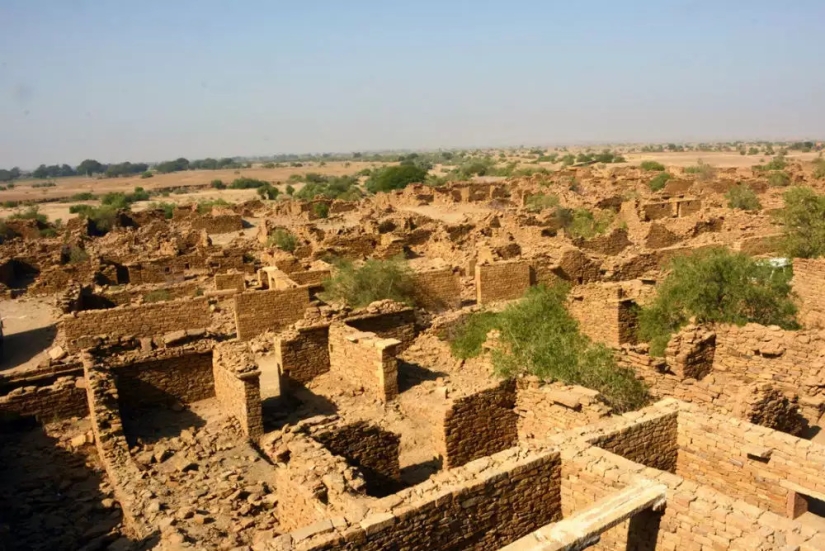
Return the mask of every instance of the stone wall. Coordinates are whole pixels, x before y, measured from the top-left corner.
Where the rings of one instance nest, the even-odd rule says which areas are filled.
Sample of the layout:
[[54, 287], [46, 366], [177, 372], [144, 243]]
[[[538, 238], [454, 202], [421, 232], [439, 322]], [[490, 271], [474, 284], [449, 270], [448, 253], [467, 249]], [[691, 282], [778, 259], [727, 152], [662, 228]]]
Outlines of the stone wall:
[[212, 352], [190, 352], [183, 350], [175, 351], [163, 358], [137, 362], [113, 369], [120, 399], [121, 409], [158, 405], [173, 405], [177, 403], [187, 404], [215, 396], [215, 385], [212, 366]]
[[516, 404], [516, 380], [510, 379], [501, 382], [491, 388], [454, 400], [445, 412], [443, 426], [436, 430], [443, 430], [442, 436], [436, 440], [444, 461], [444, 468], [455, 468], [482, 457], [489, 456], [518, 444], [518, 414], [514, 411]]
[[531, 272], [529, 263], [522, 261], [512, 261], [492, 264], [475, 265], [475, 280], [477, 300], [478, 304], [486, 304], [493, 302], [520, 298], [530, 286], [531, 280]]
[[225, 250], [220, 252], [210, 253], [201, 251], [175, 256], [171, 256], [125, 264], [128, 276], [128, 282], [132, 284], [157, 283], [168, 283], [179, 279], [191, 271], [205, 272], [212, 275], [231, 270], [235, 270], [247, 272], [249, 268], [244, 263], [243, 251], [237, 250]]
[[381, 338], [373, 333], [360, 331], [344, 324], [334, 323], [329, 328], [329, 341], [330, 371], [338, 374], [343, 378], [357, 386], [362, 386], [369, 396], [385, 402], [393, 400], [398, 394], [398, 376], [396, 356], [400, 342], [396, 339]]
[[451, 549], [469, 551], [495, 551], [544, 525], [561, 519], [560, 473], [561, 461], [556, 450], [524, 456], [513, 449], [469, 463], [461, 468], [438, 474], [424, 485], [408, 489], [374, 503], [369, 516], [347, 528], [345, 518], [343, 527], [338, 529], [328, 520], [283, 537], [298, 551], [384, 551], [390, 549], [402, 549], [406, 551], [424, 551]]
[[62, 317], [59, 323], [59, 333], [65, 339], [67, 350], [74, 351], [90, 346], [92, 337], [104, 334], [120, 336], [151, 337], [175, 331], [196, 328], [205, 328], [211, 326], [211, 316], [208, 300], [205, 296], [174, 301], [152, 303], [135, 306], [126, 306], [103, 310], [95, 310], [79, 312]]
[[288, 330], [278, 335], [275, 341], [275, 354], [279, 369], [282, 374], [292, 380], [301, 383], [309, 382], [317, 376], [330, 370], [329, 337], [329, 325], [322, 324], [317, 326], [301, 327]]
[[659, 416], [650, 417], [641, 422], [621, 426], [614, 431], [599, 436], [589, 441], [593, 445], [621, 456], [631, 461], [653, 468], [669, 472], [675, 472], [677, 463], [677, 413], [665, 413]]
[[199, 291], [203, 291], [207, 286], [203, 281], [192, 280], [175, 284], [147, 285], [143, 286], [135, 285], [106, 289], [99, 295], [87, 295], [83, 297], [82, 310], [91, 309], [103, 309], [118, 306], [124, 306], [145, 300], [146, 296], [162, 294], [165, 300], [172, 300], [196, 297]]
[[226, 274], [217, 274], [214, 276], [215, 290], [235, 290], [242, 293], [245, 289], [245, 277], [243, 273], [228, 273]]
[[611, 409], [599, 400], [599, 393], [590, 389], [558, 383], [543, 384], [537, 377], [522, 377], [517, 380], [517, 401], [515, 411], [519, 417], [519, 440], [531, 438], [544, 439], [553, 434], [594, 423], [611, 414]]
[[825, 294], [823, 290], [825, 283], [825, 259], [800, 259], [793, 259], [793, 291], [797, 294], [799, 309], [798, 319], [806, 328], [825, 328]]
[[345, 458], [348, 463], [361, 471], [367, 484], [367, 493], [371, 495], [386, 495], [398, 489], [401, 476], [399, 458], [400, 436], [364, 421], [360, 421], [346, 425], [324, 430], [313, 434], [313, 438], [322, 444], [333, 454]]
[[254, 357], [245, 343], [226, 341], [215, 346], [213, 360], [213, 374], [215, 386], [215, 394], [224, 413], [232, 416], [240, 422], [242, 433], [255, 442], [264, 434], [260, 388], [260, 375]]
[[88, 405], [86, 397], [85, 382], [83, 378], [68, 376], [59, 378], [50, 384], [28, 385], [15, 388], [0, 398], [0, 416], [19, 416], [24, 417], [33, 416], [40, 423], [47, 423], [72, 417], [84, 417], [88, 415]]
[[309, 293], [307, 287], [297, 287], [293, 289], [257, 291], [249, 291], [236, 295], [234, 299], [235, 318], [238, 338], [242, 340], [248, 340], [268, 330], [279, 330], [303, 318], [305, 310], [309, 305]]
[[243, 230], [243, 220], [241, 216], [237, 214], [218, 214], [216, 215], [193, 216], [190, 221], [192, 228], [196, 230], [204, 230], [210, 234], [230, 233], [231, 232]]
[[459, 276], [450, 268], [414, 273], [413, 278], [415, 283], [414, 287], [415, 291], [414, 300], [419, 307], [432, 311], [439, 311], [461, 307], [461, 286]]
[[567, 304], [568, 311], [578, 321], [580, 330], [593, 341], [602, 343], [608, 346], [617, 347], [625, 343], [636, 343], [637, 311], [634, 301], [625, 297], [620, 285], [609, 283], [593, 283], [575, 287], [571, 292]]
[[825, 495], [825, 479], [821, 475], [825, 459], [825, 447], [783, 433], [717, 414], [701, 414], [681, 411], [678, 422], [678, 459], [675, 473], [684, 478], [713, 488], [735, 499], [740, 499], [749, 504], [783, 516], [787, 514], [791, 485], [809, 489], [813, 495]]
[[416, 337], [415, 320], [415, 311], [411, 308], [402, 308], [394, 311], [384, 312], [370, 312], [368, 308], [366, 313], [357, 314], [346, 318], [345, 323], [350, 326], [361, 331], [374, 333], [381, 338], [394, 339], [400, 341], [397, 351], [401, 352], [410, 346]]

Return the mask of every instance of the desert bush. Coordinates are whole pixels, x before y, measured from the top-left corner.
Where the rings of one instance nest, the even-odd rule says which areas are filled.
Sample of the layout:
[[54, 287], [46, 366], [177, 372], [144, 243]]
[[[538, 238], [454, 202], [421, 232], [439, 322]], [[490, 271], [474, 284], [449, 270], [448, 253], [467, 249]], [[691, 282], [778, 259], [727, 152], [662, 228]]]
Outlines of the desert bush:
[[155, 175], [153, 173], [149, 171], [146, 171], [141, 174], [141, 179], [146, 179], [151, 178]]
[[767, 325], [776, 325], [788, 329], [796, 328], [796, 308], [793, 302], [790, 281], [792, 274], [788, 268], [773, 268], [770, 263], [722, 248], [713, 248], [674, 259], [668, 275], [659, 287], [654, 301], [642, 309], [639, 316], [639, 338], [650, 343], [650, 355], [663, 356], [670, 337], [693, 318], [699, 323], [733, 323], [739, 325], [751, 322]]
[[290, 232], [284, 229], [278, 228], [268, 236], [267, 242], [268, 246], [273, 246], [288, 252], [293, 252], [297, 246], [297, 238]]
[[150, 303], [171, 300], [171, 295], [168, 290], [163, 289], [159, 289], [150, 292], [144, 295], [143, 299], [145, 303]]
[[664, 171], [666, 167], [661, 163], [655, 161], [647, 160], [640, 163], [640, 169], [647, 171], [655, 171], [660, 172]]
[[280, 194], [280, 190], [267, 183], [265, 186], [258, 187], [256, 191], [259, 196], [263, 199], [273, 200], [277, 199], [278, 195]]
[[414, 165], [400, 165], [385, 167], [374, 171], [366, 181], [366, 189], [372, 193], [385, 192], [405, 188], [408, 184], [425, 182], [427, 175], [427, 170]]
[[48, 217], [44, 214], [40, 213], [38, 205], [30, 205], [24, 210], [15, 212], [8, 217], [9, 220], [35, 220], [41, 224], [46, 224], [48, 221]]
[[318, 179], [311, 176], [313, 175], [308, 173], [306, 183], [302, 189], [295, 193], [293, 188], [294, 197], [304, 200], [311, 200], [319, 197], [352, 201], [360, 199], [364, 194], [358, 186], [358, 180], [356, 176], [339, 176], [341, 177], [317, 175]]
[[77, 246], [70, 246], [68, 253], [68, 262], [71, 264], [83, 263], [89, 259], [88, 253], [82, 248]]
[[777, 187], [786, 187], [790, 185], [791, 181], [791, 177], [787, 172], [783, 171], [772, 171], [768, 177], [768, 182], [770, 186]]
[[94, 207], [89, 205], [74, 205], [70, 206], [69, 212], [73, 214], [77, 214], [92, 221], [97, 230], [102, 233], [106, 233], [112, 229], [116, 221], [118, 208], [114, 206], [105, 204], [98, 207]]
[[821, 179], [825, 178], [825, 159], [819, 158], [814, 162], [813, 177], [817, 179]]
[[80, 201], [93, 200], [97, 198], [97, 196], [90, 192], [83, 192], [72, 195], [70, 198], [71, 201]]
[[335, 268], [332, 276], [325, 281], [322, 299], [328, 301], [341, 301], [354, 308], [363, 307], [375, 301], [388, 299], [407, 304], [413, 304], [414, 282], [411, 271], [403, 258], [395, 258], [387, 260], [370, 259], [358, 266], [347, 260], [334, 261]]
[[591, 211], [585, 208], [571, 209], [561, 207], [556, 210], [555, 215], [563, 229], [570, 237], [588, 239], [604, 233], [612, 222], [615, 216], [613, 212], [608, 210], [600, 210], [595, 214]]
[[288, 184], [285, 189], [286, 194], [292, 197], [295, 192], [295, 188], [290, 184]]
[[231, 189], [254, 189], [270, 185], [269, 182], [257, 179], [245, 177], [241, 177], [235, 179], [228, 187]]
[[783, 225], [783, 232], [782, 243], [784, 252], [788, 257], [813, 258], [825, 255], [825, 196], [816, 194], [811, 188], [796, 187], [790, 189], [784, 193], [784, 208], [779, 211], [776, 216]]
[[210, 186], [215, 189], [226, 189], [226, 185], [222, 180], [218, 179], [215, 179], [210, 182]]
[[755, 192], [750, 187], [745, 184], [740, 183], [731, 188], [725, 195], [729, 208], [738, 209], [748, 211], [755, 211], [761, 209], [761, 205]]
[[198, 202], [197, 209], [198, 213], [202, 215], [211, 214], [213, 207], [231, 207], [233, 204], [221, 198], [217, 199], [209, 200], [203, 200]]
[[648, 182], [648, 186], [650, 190], [654, 192], [662, 190], [666, 185], [667, 181], [673, 177], [667, 172], [661, 172], [655, 176]]
[[710, 181], [715, 177], [716, 169], [710, 165], [703, 162], [700, 159], [697, 165], [687, 167], [683, 170], [687, 174], [693, 174], [697, 176], [697, 180], [702, 181]]
[[154, 202], [149, 205], [149, 209], [162, 210], [164, 214], [164, 219], [171, 219], [175, 210], [177, 206], [176, 204], [168, 202]]
[[529, 196], [525, 205], [528, 210], [536, 212], [549, 208], [556, 208], [559, 204], [559, 199], [556, 195], [540, 193]]
[[474, 314], [456, 329], [450, 340], [451, 349], [457, 357], [467, 358], [478, 355], [489, 331], [496, 328], [499, 332], [499, 346], [493, 350], [492, 359], [496, 372], [506, 378], [522, 374], [531, 374], [548, 381], [559, 380], [563, 383], [581, 385], [599, 391], [606, 402], [619, 412], [637, 409], [648, 401], [647, 389], [631, 370], [619, 368], [612, 353], [606, 346], [594, 343], [580, 333], [578, 324], [565, 307], [567, 287], [559, 285], [551, 288], [541, 286], [530, 289], [521, 300], [509, 306], [500, 313], [483, 312]]
[[31, 188], [46, 188], [55, 187], [56, 183], [51, 181], [48, 181], [44, 182], [39, 182], [32, 184]]

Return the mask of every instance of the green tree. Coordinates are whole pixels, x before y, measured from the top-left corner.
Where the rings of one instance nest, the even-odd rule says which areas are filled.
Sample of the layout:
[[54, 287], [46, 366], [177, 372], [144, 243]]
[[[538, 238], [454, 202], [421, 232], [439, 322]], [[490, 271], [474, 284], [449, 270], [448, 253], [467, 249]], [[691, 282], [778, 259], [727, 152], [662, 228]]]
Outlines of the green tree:
[[370, 176], [366, 183], [366, 189], [372, 193], [385, 192], [405, 188], [408, 184], [425, 182], [427, 175], [427, 171], [414, 165], [399, 165], [386, 167], [377, 171]]
[[650, 343], [650, 353], [655, 356], [663, 356], [670, 337], [693, 318], [699, 323], [733, 323], [739, 325], [751, 322], [767, 325], [776, 325], [788, 329], [796, 328], [796, 308], [793, 302], [790, 281], [792, 274], [788, 269], [774, 267], [766, 261], [754, 259], [743, 253], [732, 252], [723, 248], [715, 248], [696, 252], [690, 256], [674, 258], [669, 274], [659, 286], [655, 300], [641, 310], [639, 317], [639, 338]]
[[83, 174], [89, 176], [96, 174], [101, 174], [105, 172], [106, 167], [98, 161], [91, 159], [86, 159], [79, 164], [76, 170], [77, 174]]
[[784, 208], [777, 213], [777, 218], [783, 225], [783, 250], [788, 257], [808, 258], [815, 258], [825, 254], [825, 196], [816, 194], [811, 188], [798, 187], [790, 189], [784, 193]]

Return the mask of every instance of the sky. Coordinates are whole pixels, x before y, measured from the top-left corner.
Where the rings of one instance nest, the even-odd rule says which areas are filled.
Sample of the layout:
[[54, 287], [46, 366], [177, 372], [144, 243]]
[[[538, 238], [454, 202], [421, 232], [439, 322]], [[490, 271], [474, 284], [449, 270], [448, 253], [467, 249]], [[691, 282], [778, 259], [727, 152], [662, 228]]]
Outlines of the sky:
[[0, 0], [0, 167], [63, 163], [74, 165], [87, 158], [111, 162], [295, 153], [599, 143], [822, 138], [825, 131], [825, 72], [823, 68], [825, 3], [820, 0], [633, 1], [423, 0], [412, 2], [353, 0], [308, 0], [288, 2], [267, 0]]

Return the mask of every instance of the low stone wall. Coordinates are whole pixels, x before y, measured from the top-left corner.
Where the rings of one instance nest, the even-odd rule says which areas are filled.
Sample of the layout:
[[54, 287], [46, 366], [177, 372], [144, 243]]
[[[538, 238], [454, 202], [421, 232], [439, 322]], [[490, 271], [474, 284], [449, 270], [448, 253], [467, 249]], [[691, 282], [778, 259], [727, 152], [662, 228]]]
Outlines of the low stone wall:
[[331, 372], [340, 374], [341, 377], [357, 386], [362, 386], [367, 394], [384, 402], [392, 401], [398, 394], [398, 376], [396, 356], [400, 340], [381, 338], [372, 333], [359, 331], [345, 324], [335, 323], [329, 328], [329, 348]]
[[329, 337], [329, 325], [321, 323], [321, 325], [291, 329], [279, 334], [275, 341], [275, 351], [276, 361], [282, 374], [292, 380], [301, 383], [309, 382], [317, 376], [330, 370]]
[[190, 298], [198, 296], [199, 291], [203, 291], [206, 286], [204, 282], [192, 280], [176, 284], [148, 285], [144, 286], [130, 285], [120, 288], [108, 289], [99, 295], [84, 296], [82, 310], [93, 309], [102, 309], [120, 306], [127, 306], [146, 299], [147, 296], [163, 296], [165, 300], [175, 300], [183, 298]]
[[415, 311], [411, 308], [403, 308], [398, 310], [389, 312], [374, 312], [359, 313], [345, 319], [345, 323], [349, 326], [364, 332], [371, 332], [382, 338], [389, 339], [395, 339], [399, 341], [398, 352], [406, 350], [416, 338], [415, 321]]
[[592, 340], [613, 347], [617, 347], [625, 343], [636, 343], [636, 330], [638, 323], [635, 302], [629, 298], [625, 298], [621, 287], [613, 283], [594, 283], [575, 287], [571, 292], [567, 304], [568, 311], [579, 323], [580, 330]]
[[440, 473], [423, 485], [408, 489], [372, 504], [371, 514], [356, 524], [339, 528], [331, 523], [320, 523], [283, 537], [280, 541], [294, 544], [295, 551], [327, 551], [338, 550], [383, 551], [390, 549], [402, 549], [406, 551], [429, 551], [437, 549], [459, 549], [467, 551], [495, 551], [544, 525], [561, 519], [560, 475], [561, 463], [558, 451], [553, 450], [526, 456], [513, 449], [469, 463], [461, 468]]
[[396, 490], [401, 478], [399, 458], [400, 436], [364, 421], [360, 421], [346, 425], [331, 428], [312, 434], [313, 438], [322, 444], [333, 454], [345, 458], [349, 464], [358, 468], [362, 473], [367, 486], [366, 492], [371, 495], [386, 495]]
[[187, 404], [215, 396], [215, 384], [212, 365], [212, 352], [190, 352], [182, 350], [173, 352], [162, 358], [132, 363], [114, 369], [121, 408], [137, 408], [156, 405], [172, 405], [178, 403]]
[[194, 328], [205, 328], [211, 325], [211, 315], [207, 297], [199, 297], [175, 301], [152, 303], [136, 306], [126, 306], [103, 310], [94, 310], [74, 313], [62, 317], [59, 323], [60, 334], [65, 340], [67, 350], [74, 351], [90, 346], [92, 342], [91, 338], [103, 334], [120, 336], [151, 337], [171, 332]]
[[799, 311], [798, 318], [805, 327], [812, 328], [825, 328], [825, 295], [822, 291], [825, 284], [825, 259], [793, 259], [793, 290], [798, 296]]
[[492, 264], [475, 265], [475, 280], [477, 300], [478, 304], [487, 304], [492, 302], [517, 299], [521, 297], [530, 286], [531, 280], [531, 272], [529, 263], [522, 261], [512, 261]]
[[215, 290], [235, 290], [242, 293], [245, 289], [245, 277], [243, 273], [229, 273], [227, 274], [217, 274], [214, 276]]
[[26, 417], [33, 416], [39, 423], [48, 423], [59, 420], [74, 417], [84, 417], [88, 415], [88, 405], [85, 388], [84, 378], [68, 376], [59, 378], [51, 384], [39, 385], [28, 385], [16, 388], [0, 398], [0, 416], [17, 416]]
[[190, 221], [192, 228], [196, 230], [204, 230], [210, 234], [220, 234], [243, 230], [243, 220], [241, 216], [236, 214], [219, 214], [215, 215], [193, 216]]
[[253, 355], [245, 343], [229, 341], [215, 345], [213, 359], [213, 371], [215, 395], [224, 413], [232, 416], [239, 421], [242, 433], [255, 442], [264, 434], [262, 413], [259, 372]]
[[415, 303], [420, 307], [432, 311], [440, 311], [461, 307], [461, 286], [459, 276], [450, 268], [445, 269], [419, 272], [413, 274], [415, 292], [414, 297]]
[[559, 383], [544, 384], [536, 377], [517, 378], [517, 401], [515, 411], [519, 418], [519, 436], [521, 440], [528, 438], [544, 439], [573, 428], [592, 424], [610, 415], [612, 410], [599, 400], [598, 392], [578, 386], [570, 386]]
[[257, 291], [248, 291], [235, 296], [234, 301], [235, 320], [237, 329], [237, 335], [240, 340], [248, 340], [268, 330], [279, 330], [303, 318], [305, 310], [309, 305], [309, 292], [307, 287], [297, 287], [292, 289]]
[[436, 439], [437, 444], [444, 459], [444, 468], [455, 468], [482, 457], [488, 456], [514, 446], [518, 443], [518, 416], [514, 409], [516, 405], [516, 381], [512, 379], [503, 381], [488, 389], [454, 400], [445, 413], [441, 437]]
[[658, 416], [649, 416], [644, 421], [618, 427], [615, 431], [605, 433], [591, 440], [590, 443], [600, 448], [616, 454], [636, 463], [667, 472], [675, 472], [677, 463], [677, 413], [664, 413]]

